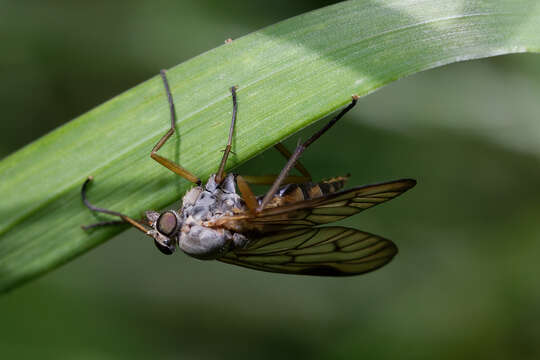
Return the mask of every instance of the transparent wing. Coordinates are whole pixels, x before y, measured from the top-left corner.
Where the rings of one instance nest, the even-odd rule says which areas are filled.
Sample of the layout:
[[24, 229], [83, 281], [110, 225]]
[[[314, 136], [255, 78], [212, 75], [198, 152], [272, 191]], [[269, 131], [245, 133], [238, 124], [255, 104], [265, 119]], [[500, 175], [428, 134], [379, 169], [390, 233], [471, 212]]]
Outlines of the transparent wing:
[[337, 221], [358, 213], [364, 210], [392, 199], [398, 196], [415, 185], [417, 181], [410, 179], [404, 179], [395, 181], [373, 185], [367, 185], [329, 194], [323, 197], [302, 201], [292, 204], [263, 210], [260, 214], [245, 220], [257, 226], [263, 232], [271, 232], [309, 227]]
[[362, 274], [376, 269], [388, 263], [398, 252], [396, 245], [391, 241], [375, 235], [350, 228], [340, 227], [326, 227], [324, 228], [309, 228], [275, 233], [256, 240], [246, 248], [232, 250], [219, 260], [227, 263], [262, 271], [293, 274], [327, 276], [346, 276]]

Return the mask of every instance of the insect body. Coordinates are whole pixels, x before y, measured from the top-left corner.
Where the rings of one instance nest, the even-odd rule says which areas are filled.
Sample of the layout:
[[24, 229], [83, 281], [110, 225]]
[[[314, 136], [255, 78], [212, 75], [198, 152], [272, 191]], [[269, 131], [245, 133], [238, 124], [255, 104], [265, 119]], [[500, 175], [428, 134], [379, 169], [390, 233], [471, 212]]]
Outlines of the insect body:
[[243, 248], [249, 240], [242, 233], [219, 226], [208, 226], [207, 224], [219, 219], [232, 216], [236, 213], [244, 211], [245, 206], [241, 198], [235, 191], [234, 176], [229, 173], [220, 186], [215, 182], [215, 174], [210, 178], [205, 187], [199, 186], [193, 188], [187, 192], [183, 199], [182, 207], [179, 211], [169, 210], [162, 214], [155, 212], [147, 212], [146, 215], [153, 229], [149, 234], [154, 237], [157, 245], [163, 252], [172, 253], [177, 246], [187, 254], [200, 259], [218, 259], [226, 254], [230, 249]]
[[[317, 183], [312, 183], [310, 174], [297, 160], [305, 149], [332, 126], [356, 104], [357, 97], [353, 96], [353, 101], [322, 129], [302, 144], [291, 154], [280, 143], [275, 147], [289, 159], [279, 175], [274, 177], [244, 177], [223, 172], [230, 152], [237, 110], [236, 89], [231, 87], [233, 102], [233, 116], [227, 145], [217, 173], [211, 176], [204, 187], [198, 178], [177, 164], [156, 153], [174, 131], [175, 120], [172, 100], [164, 70], [161, 74], [167, 92], [171, 114], [171, 128], [152, 150], [151, 157], [174, 172], [197, 184], [184, 195], [181, 209], [161, 212], [147, 211], [146, 216], [148, 226], [123, 214], [93, 206], [86, 198], [86, 191], [91, 177], [83, 184], [82, 193], [83, 202], [91, 210], [120, 217], [122, 221], [104, 222], [82, 227], [86, 229], [114, 223], [127, 222], [154, 239], [155, 244], [162, 253], [171, 254], [178, 248], [190, 256], [201, 259], [215, 259], [228, 263], [264, 271], [298, 274], [338, 276], [361, 274], [378, 268], [389, 262], [397, 252], [397, 247], [390, 241], [381, 237], [354, 229], [342, 227], [315, 227], [339, 220], [396, 197], [416, 184], [412, 178], [342, 190], [347, 177], [338, 177]], [[255, 197], [247, 182], [273, 184], [265, 196]], [[303, 176], [287, 176], [293, 167], [297, 168]]]

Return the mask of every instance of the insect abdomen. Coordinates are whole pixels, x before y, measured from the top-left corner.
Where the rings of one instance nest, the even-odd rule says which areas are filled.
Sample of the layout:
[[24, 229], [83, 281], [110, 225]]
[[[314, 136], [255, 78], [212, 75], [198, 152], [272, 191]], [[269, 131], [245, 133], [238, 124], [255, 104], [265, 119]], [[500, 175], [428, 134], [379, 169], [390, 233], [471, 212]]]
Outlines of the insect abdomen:
[[299, 202], [300, 201], [312, 199], [328, 195], [328, 194], [336, 192], [342, 189], [348, 177], [341, 176], [315, 183], [288, 184], [279, 189], [272, 203], [276, 206], [282, 206], [286, 204]]
[[[341, 177], [336, 177], [328, 180], [324, 180], [316, 184], [312, 184], [312, 187], [310, 188], [309, 199], [327, 195], [328, 194], [333, 193], [338, 191], [344, 187], [345, 183], [348, 179], [348, 176], [339, 176]], [[303, 185], [309, 185], [307, 184], [300, 184]]]

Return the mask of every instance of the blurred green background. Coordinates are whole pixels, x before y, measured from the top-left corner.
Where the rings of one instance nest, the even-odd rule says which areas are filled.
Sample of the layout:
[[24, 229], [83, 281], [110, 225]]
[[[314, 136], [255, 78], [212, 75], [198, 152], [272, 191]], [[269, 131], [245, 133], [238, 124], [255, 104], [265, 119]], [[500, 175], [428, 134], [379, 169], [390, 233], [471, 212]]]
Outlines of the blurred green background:
[[[390, 265], [365, 276], [342, 279], [301, 277], [262, 273], [215, 262], [203, 262], [181, 255], [163, 257], [145, 237], [131, 230], [47, 275], [0, 298], [0, 355], [6, 359], [144, 359], [148, 358], [229, 359], [272, 359], [296, 356], [325, 359], [349, 358], [406, 359], [538, 359], [540, 355], [540, 288], [538, 255], [540, 251], [540, 126], [537, 119], [540, 112], [540, 58], [535, 55], [515, 55], [451, 65], [399, 81], [361, 100], [359, 106], [306, 153], [302, 160], [317, 179], [352, 172], [351, 186], [411, 176], [419, 181], [417, 187], [400, 198], [341, 223], [394, 239], [401, 251]], [[287, 18], [332, 3], [324, 1], [188, 1], [0, 2], [2, 41], [0, 103], [3, 112], [0, 151], [2, 157], [117, 94], [174, 65], [221, 44], [227, 37], [235, 38]], [[271, 151], [238, 168], [238, 172], [249, 174], [277, 172], [284, 161]], [[288, 139], [289, 147], [321, 126], [322, 122]]]

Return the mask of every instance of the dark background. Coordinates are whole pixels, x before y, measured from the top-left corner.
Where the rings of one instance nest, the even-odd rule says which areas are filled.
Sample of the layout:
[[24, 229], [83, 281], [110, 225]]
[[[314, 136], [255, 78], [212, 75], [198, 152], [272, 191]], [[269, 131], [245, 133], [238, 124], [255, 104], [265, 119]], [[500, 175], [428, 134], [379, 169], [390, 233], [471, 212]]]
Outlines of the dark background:
[[[281, 357], [411, 359], [537, 359], [540, 355], [540, 288], [538, 255], [540, 251], [540, 167], [540, 134], [538, 122], [540, 85], [539, 56], [514, 55], [448, 66], [404, 79], [362, 99], [357, 109], [305, 154], [303, 161], [317, 179], [352, 172], [351, 185], [409, 177], [418, 179], [417, 187], [402, 197], [341, 223], [394, 239], [401, 252], [389, 266], [365, 276], [342, 279], [311, 278], [261, 273], [215, 262], [201, 262], [180, 254], [170, 257], [161, 256], [146, 238], [131, 230], [49, 274], [0, 298], [0, 353], [3, 358], [145, 359], [149, 358], [238, 359], [249, 358], [272, 359]], [[329, 4], [323, 1], [204, 1], [195, 2], [179, 1], [97, 1], [1, 2], [0, 9], [2, 52], [0, 59], [0, 105], [2, 110], [0, 156], [4, 156], [119, 93], [172, 66], [221, 44], [227, 37], [235, 38], [292, 16]], [[250, 174], [278, 171], [284, 160], [270, 151], [242, 166], [238, 172]], [[298, 136], [305, 138], [323, 123], [319, 123], [288, 140], [293, 146]]]

